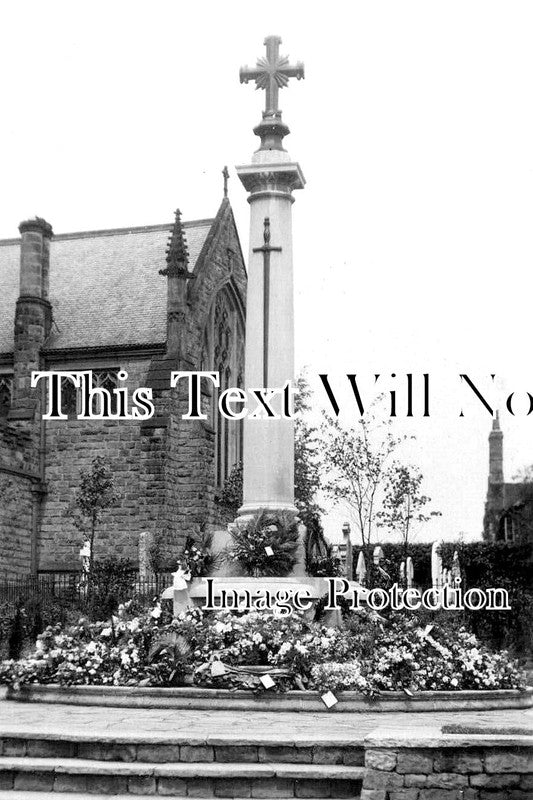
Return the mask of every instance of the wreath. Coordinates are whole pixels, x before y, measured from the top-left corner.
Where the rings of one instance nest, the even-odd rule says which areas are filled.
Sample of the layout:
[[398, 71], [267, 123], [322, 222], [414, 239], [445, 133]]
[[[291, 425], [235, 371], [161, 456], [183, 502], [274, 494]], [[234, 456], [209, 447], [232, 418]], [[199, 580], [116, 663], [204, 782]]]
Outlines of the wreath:
[[282, 577], [288, 575], [295, 566], [299, 541], [298, 526], [295, 516], [289, 512], [273, 513], [266, 510], [262, 510], [251, 519], [245, 522], [237, 521], [231, 533], [232, 543], [227, 551], [231, 560], [237, 561], [246, 575], [257, 577]]

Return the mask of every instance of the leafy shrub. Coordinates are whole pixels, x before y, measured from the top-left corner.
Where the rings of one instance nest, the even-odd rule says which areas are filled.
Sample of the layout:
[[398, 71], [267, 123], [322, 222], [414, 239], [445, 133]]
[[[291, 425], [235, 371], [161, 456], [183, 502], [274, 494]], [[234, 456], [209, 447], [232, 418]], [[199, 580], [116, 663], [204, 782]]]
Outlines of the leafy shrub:
[[[494, 587], [508, 590], [510, 611], [465, 610], [457, 615], [461, 622], [492, 649], [508, 649], [518, 656], [533, 656], [533, 548], [532, 544], [493, 543], [479, 542], [443, 542], [440, 548], [444, 567], [451, 567], [454, 551], [458, 552], [461, 569], [463, 591], [473, 587], [484, 589]], [[415, 584], [423, 589], [431, 587], [431, 553], [432, 543], [414, 543], [409, 545], [409, 554], [413, 560]], [[381, 565], [391, 577], [391, 581], [381, 578], [379, 585], [386, 585], [398, 581], [401, 562], [404, 558], [403, 544], [386, 542], [381, 545], [385, 556]]]
[[92, 571], [88, 578], [91, 590], [88, 595], [89, 603], [88, 612], [92, 619], [100, 619], [109, 617], [118, 607], [120, 603], [131, 597], [136, 578], [136, 574], [133, 565], [129, 560], [110, 557], [94, 562]]

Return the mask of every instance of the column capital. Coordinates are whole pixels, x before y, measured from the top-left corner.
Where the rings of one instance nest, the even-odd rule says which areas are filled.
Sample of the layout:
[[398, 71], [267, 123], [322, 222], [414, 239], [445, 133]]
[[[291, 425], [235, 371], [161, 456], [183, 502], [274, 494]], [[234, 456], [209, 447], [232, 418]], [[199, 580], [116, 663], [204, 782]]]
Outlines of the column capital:
[[250, 200], [257, 196], [267, 194], [291, 196], [292, 192], [297, 189], [303, 189], [305, 185], [305, 179], [298, 163], [282, 161], [281, 162], [255, 163], [248, 165], [237, 166], [236, 171], [244, 187], [251, 195]]

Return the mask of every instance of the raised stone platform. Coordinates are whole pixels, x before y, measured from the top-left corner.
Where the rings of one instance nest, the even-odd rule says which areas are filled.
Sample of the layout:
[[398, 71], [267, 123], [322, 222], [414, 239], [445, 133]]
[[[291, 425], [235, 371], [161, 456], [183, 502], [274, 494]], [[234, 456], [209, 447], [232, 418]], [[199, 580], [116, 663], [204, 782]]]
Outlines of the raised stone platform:
[[[82, 797], [175, 797], [292, 798], [321, 797], [373, 800], [457, 800], [459, 789], [466, 787], [465, 800], [529, 800], [530, 783], [533, 710], [416, 714], [355, 714], [242, 712], [121, 708], [111, 713], [107, 708], [0, 702], [0, 800], [46, 800], [58, 795], [65, 800], [78, 800]], [[467, 727], [497, 729], [498, 735], [443, 734], [444, 727], [459, 723]]]
[[[259, 694], [241, 690], [204, 689], [196, 687], [165, 688], [133, 687], [83, 686], [64, 687], [53, 685], [27, 685], [19, 691], [9, 690], [7, 694], [8, 699], [22, 702], [53, 703], [110, 707], [231, 710], [236, 711], [275, 711], [320, 712], [326, 709], [317, 692], [295, 691], [279, 694], [266, 692]], [[356, 692], [343, 692], [338, 694], [338, 703], [330, 709], [329, 713], [371, 713], [482, 710], [533, 708], [533, 687], [522, 692], [514, 690], [429, 692], [420, 692], [410, 697], [402, 692], [383, 692], [378, 699], [370, 699]]]

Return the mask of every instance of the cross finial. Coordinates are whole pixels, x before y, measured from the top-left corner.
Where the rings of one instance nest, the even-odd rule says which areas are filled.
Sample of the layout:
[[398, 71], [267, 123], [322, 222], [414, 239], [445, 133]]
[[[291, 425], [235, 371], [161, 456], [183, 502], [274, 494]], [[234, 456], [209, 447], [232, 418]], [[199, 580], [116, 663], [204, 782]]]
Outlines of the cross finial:
[[225, 165], [222, 171], [222, 173], [224, 181], [224, 198], [228, 198], [228, 180], [230, 176], [227, 165]]
[[264, 117], [281, 117], [281, 112], [278, 106], [278, 99], [279, 89], [286, 87], [291, 77], [304, 78], [304, 66], [300, 61], [295, 65], [290, 65], [288, 57], [279, 55], [279, 46], [282, 40], [279, 36], [268, 36], [264, 41], [266, 48], [266, 57], [259, 58], [255, 68], [241, 67], [240, 72], [240, 83], [246, 83], [250, 80], [255, 80], [257, 90], [263, 88], [266, 92]]

